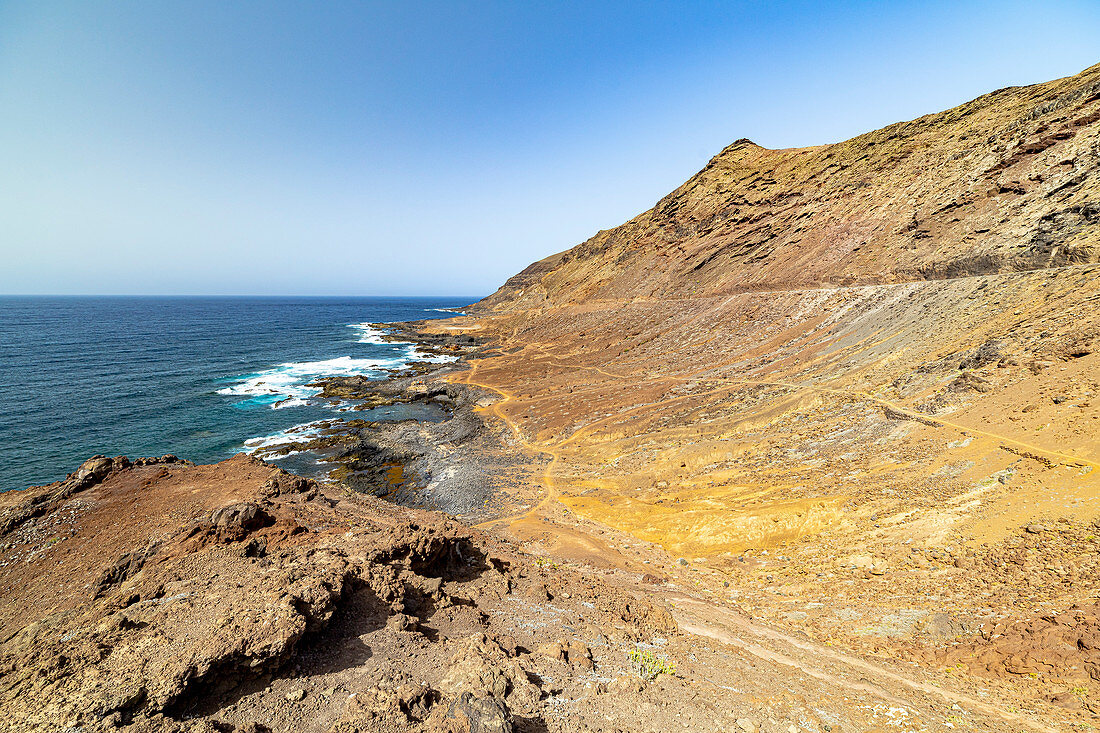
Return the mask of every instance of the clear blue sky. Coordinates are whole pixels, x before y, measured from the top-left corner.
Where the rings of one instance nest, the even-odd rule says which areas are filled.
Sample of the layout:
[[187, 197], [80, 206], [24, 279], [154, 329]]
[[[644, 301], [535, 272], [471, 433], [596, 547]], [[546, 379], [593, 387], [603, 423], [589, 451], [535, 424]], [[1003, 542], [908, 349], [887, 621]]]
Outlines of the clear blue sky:
[[0, 293], [485, 294], [523, 266], [633, 217], [686, 179], [726, 144], [744, 136], [770, 148], [827, 143], [957, 104], [996, 88], [1067, 76], [1100, 61], [1100, 2], [561, 2], [380, 3], [300, 2], [0, 2]]

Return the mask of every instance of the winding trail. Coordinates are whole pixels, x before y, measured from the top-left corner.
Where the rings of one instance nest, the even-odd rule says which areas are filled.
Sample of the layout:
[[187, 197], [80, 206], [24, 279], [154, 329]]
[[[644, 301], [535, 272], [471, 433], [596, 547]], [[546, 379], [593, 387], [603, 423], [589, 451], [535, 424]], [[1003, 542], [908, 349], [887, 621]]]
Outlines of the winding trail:
[[[973, 713], [1039, 733], [1058, 733], [1055, 728], [999, 705], [905, 675], [900, 672], [781, 631], [777, 628], [754, 621], [742, 613], [679, 591], [654, 587], [644, 589], [669, 603], [681, 631], [735, 647], [745, 654], [798, 672], [850, 693], [860, 694], [927, 715], [931, 705], [937, 702], [955, 704]], [[652, 407], [648, 404], [588, 423], [554, 444], [538, 445], [528, 440], [503, 408], [515, 400], [515, 395], [494, 385], [476, 379], [482, 362], [477, 361], [469, 371], [452, 375], [452, 382], [481, 387], [502, 397], [484, 410], [501, 420], [513, 433], [519, 445], [532, 452], [550, 458], [542, 475], [543, 494], [540, 501], [525, 512], [496, 518], [474, 526], [482, 528], [530, 517], [557, 499], [561, 493], [552, 473], [561, 459], [561, 449], [594, 427], [627, 414]], [[905, 414], [914, 415], [902, 407], [869, 394], [784, 382], [724, 379], [725, 384], [707, 392], [675, 397], [671, 400], [709, 395], [739, 385], [778, 386], [863, 398]], [[1029, 445], [1024, 442], [936, 419], [936, 424], [973, 434], [984, 435], [1049, 456], [1054, 456], [1078, 463], [1095, 464], [1075, 457]], [[562, 368], [591, 370], [619, 380], [636, 379], [634, 375], [613, 373], [594, 366], [554, 363]], [[713, 366], [693, 374], [657, 378], [680, 382], [695, 379], [697, 374], [714, 370]]]
[[[981, 436], [1024, 451], [1024, 457], [1046, 456], [1065, 466], [1100, 468], [1100, 463], [1076, 456], [1055, 451], [1010, 437], [915, 412], [894, 402], [880, 398], [861, 390], [847, 390], [771, 380], [750, 380], [721, 377], [703, 378], [707, 381], [721, 382], [722, 386], [707, 391], [679, 396], [629, 409], [586, 424], [578, 428], [565, 438], [553, 444], [537, 445], [527, 440], [515, 422], [501, 408], [515, 399], [514, 395], [501, 388], [474, 379], [482, 361], [476, 361], [469, 371], [454, 375], [451, 381], [481, 388], [497, 393], [504, 399], [493, 404], [488, 411], [501, 420], [513, 433], [517, 441], [527, 450], [551, 457], [542, 477], [546, 491], [541, 501], [523, 513], [501, 517], [476, 525], [482, 527], [530, 517], [560, 495], [552, 477], [552, 470], [560, 459], [560, 448], [574, 442], [592, 429], [639, 411], [653, 408], [656, 404], [667, 405], [684, 400], [704, 397], [740, 386], [780, 387], [860, 399], [876, 404], [892, 412], [893, 416], [916, 421], [935, 427], [951, 428], [966, 436]], [[595, 366], [551, 362], [553, 366], [565, 369], [585, 369], [614, 379], [638, 381], [639, 376], [631, 374], [616, 374]], [[728, 363], [708, 367], [683, 375], [666, 375], [645, 379], [650, 382], [669, 381], [685, 382], [700, 379], [700, 375], [728, 365]], [[557, 358], [540, 349], [550, 359]]]
[[862, 692], [899, 706], [920, 709], [925, 706], [914, 701], [913, 695], [957, 705], [969, 711], [1042, 733], [1058, 733], [1058, 729], [972, 696], [950, 690], [917, 680], [877, 664], [783, 632], [775, 628], [761, 624], [733, 610], [680, 593], [664, 591], [659, 594], [672, 605], [674, 617], [682, 631], [702, 636], [736, 647], [757, 658], [795, 669], [808, 676], [856, 692]]

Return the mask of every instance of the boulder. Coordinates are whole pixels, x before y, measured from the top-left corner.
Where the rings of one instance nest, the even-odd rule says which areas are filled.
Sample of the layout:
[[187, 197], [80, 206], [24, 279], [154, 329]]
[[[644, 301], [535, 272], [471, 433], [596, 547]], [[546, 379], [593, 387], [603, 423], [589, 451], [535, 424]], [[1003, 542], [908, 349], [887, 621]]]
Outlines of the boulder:
[[447, 720], [459, 723], [462, 727], [456, 729], [454, 733], [512, 733], [513, 728], [507, 707], [499, 700], [493, 697], [476, 697], [469, 692], [465, 692], [449, 706], [446, 716]]

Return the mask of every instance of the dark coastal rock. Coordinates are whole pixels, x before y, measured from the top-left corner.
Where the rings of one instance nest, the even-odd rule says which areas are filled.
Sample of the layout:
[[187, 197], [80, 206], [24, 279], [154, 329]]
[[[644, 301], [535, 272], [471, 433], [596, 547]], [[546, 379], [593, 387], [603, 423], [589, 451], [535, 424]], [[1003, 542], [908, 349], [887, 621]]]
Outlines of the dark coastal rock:
[[[384, 381], [356, 375], [326, 378], [314, 383], [325, 397], [356, 402], [354, 409], [369, 410], [379, 406], [424, 404], [437, 406], [444, 419], [391, 421], [335, 420], [325, 425], [321, 434], [298, 442], [282, 444], [259, 452], [259, 456], [279, 456], [295, 451], [313, 451], [321, 462], [335, 464], [326, 476], [357, 492], [380, 496], [399, 503], [437, 508], [462, 515], [493, 510], [491, 502], [499, 487], [515, 482], [512, 465], [522, 462], [504, 442], [496, 427], [490, 430], [478, 410], [495, 399], [477, 387], [445, 381], [442, 377], [453, 368], [448, 364], [424, 364], [424, 373], [398, 374]], [[419, 339], [418, 330], [402, 331], [401, 340]], [[444, 343], [448, 339], [431, 338], [432, 343]], [[427, 346], [416, 340], [418, 350]]]
[[388, 337], [399, 341], [406, 340], [416, 342], [418, 350], [429, 353], [450, 354], [475, 350], [488, 344], [490, 340], [482, 336], [462, 332], [450, 333], [441, 333], [424, 330], [426, 326], [430, 325], [431, 321], [421, 320], [387, 324], [373, 324], [390, 332]]
[[326, 377], [309, 385], [323, 389], [318, 397], [333, 399], [351, 399], [365, 401], [369, 407], [382, 406], [394, 404], [402, 400], [400, 395], [382, 394], [379, 390], [381, 381], [360, 375]]

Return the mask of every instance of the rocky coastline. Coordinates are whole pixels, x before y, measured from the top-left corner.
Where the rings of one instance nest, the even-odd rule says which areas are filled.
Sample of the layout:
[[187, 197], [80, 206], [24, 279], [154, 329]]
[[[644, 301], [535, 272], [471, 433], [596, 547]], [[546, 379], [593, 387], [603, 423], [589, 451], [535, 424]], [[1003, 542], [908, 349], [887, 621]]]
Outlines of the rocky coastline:
[[[479, 411], [499, 399], [491, 392], [446, 380], [462, 368], [461, 362], [414, 361], [381, 380], [356, 375], [327, 377], [310, 385], [322, 389], [315, 399], [342, 403], [353, 413], [394, 406], [420, 408], [419, 415], [396, 420], [334, 419], [317, 426], [309, 436], [257, 450], [253, 455], [262, 459], [309, 451], [324, 465], [331, 466], [324, 479], [358, 492], [382, 498], [406, 506], [438, 510], [474, 523], [499, 513], [503, 507], [502, 498], [527, 474], [527, 456], [512, 457], [508, 437], [500, 425], [487, 423]], [[373, 324], [387, 341], [414, 344], [418, 354], [463, 358], [483, 354], [488, 347], [484, 339], [472, 336], [434, 333], [422, 331], [423, 322]]]
[[[465, 362], [413, 364], [388, 379], [328, 378], [315, 386], [349, 418], [302, 425], [301, 439], [208, 466], [165, 458], [94, 457], [60, 483], [0, 495], [0, 730], [205, 733], [431, 731], [454, 733], [741, 731], [745, 733], [814, 733], [955, 730], [1046, 733], [1095, 728], [1100, 715], [1100, 354], [1099, 65], [1075, 77], [996, 92], [957, 108], [831, 145], [773, 151], [739, 140], [646, 214], [529, 267], [471, 310], [475, 317], [384, 325], [392, 338]], [[300, 451], [322, 458], [331, 476], [315, 481], [264, 462]]]

